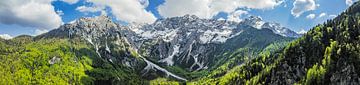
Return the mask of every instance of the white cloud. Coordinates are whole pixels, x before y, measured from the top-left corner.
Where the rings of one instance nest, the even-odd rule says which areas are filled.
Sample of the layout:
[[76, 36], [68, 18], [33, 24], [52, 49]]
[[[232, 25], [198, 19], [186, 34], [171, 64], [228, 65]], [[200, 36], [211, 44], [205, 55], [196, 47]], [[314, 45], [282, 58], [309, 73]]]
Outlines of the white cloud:
[[345, 0], [346, 5], [350, 5], [348, 6], [352, 5], [353, 1], [354, 0]]
[[275, 7], [276, 6], [281, 5], [279, 4], [283, 3], [283, 0], [211, 0], [211, 3], [209, 5], [213, 12], [217, 12], [221, 11], [226, 12], [231, 12], [237, 9], [238, 8], [244, 8], [261, 9], [271, 9]]
[[351, 5], [355, 2], [359, 0], [345, 0], [346, 5], [350, 6]]
[[7, 39], [12, 39], [13, 37], [8, 34], [0, 34], [0, 38]]
[[63, 11], [61, 10], [57, 10], [56, 13], [61, 16], [64, 15]]
[[80, 0], [61, 0], [59, 1], [63, 1], [70, 4], [74, 4], [78, 2]]
[[327, 15], [326, 13], [321, 13], [319, 16], [319, 18], [321, 18]]
[[119, 20], [125, 21], [128, 22], [146, 23], [151, 23], [155, 21], [156, 19], [156, 17], [150, 12], [145, 10], [145, 6], [141, 4], [138, 0], [109, 0], [105, 1], [99, 0], [88, 0], [88, 2], [93, 2], [95, 5], [100, 6], [106, 6], [111, 8], [111, 13]]
[[50, 30], [44, 29], [36, 29], [35, 32], [35, 36], [38, 35], [45, 33], [46, 33]]
[[314, 19], [316, 15], [314, 14], [309, 14], [309, 15], [305, 17], [308, 19]]
[[103, 6], [80, 6], [76, 8], [77, 11], [82, 12], [94, 12], [92, 13], [96, 12], [99, 12], [105, 9], [105, 7]]
[[236, 11], [236, 9], [241, 8], [261, 9], [271, 9], [279, 5], [284, 1], [282, 0], [166, 0], [164, 4], [160, 5], [158, 8], [159, 13], [163, 16], [165, 17], [169, 17], [182, 16], [187, 14], [196, 15], [202, 18], [211, 18], [217, 14], [221, 12], [230, 13]]
[[295, 0], [293, 4], [294, 7], [292, 8], [291, 13], [293, 16], [298, 17], [303, 13], [308, 11], [315, 10], [317, 6], [316, 5], [314, 0]]
[[239, 18], [243, 15], [249, 14], [247, 13], [249, 12], [242, 10], [238, 10], [234, 12], [233, 12], [228, 15], [227, 20], [232, 21], [238, 22], [243, 21]]
[[208, 6], [208, 4], [211, 2], [208, 0], [166, 0], [165, 3], [164, 3], [158, 7], [158, 10], [161, 15], [165, 17], [169, 17], [182, 16], [187, 14], [196, 15], [199, 17], [203, 18], [207, 18], [210, 17], [210, 10]]
[[93, 5], [95, 6], [80, 6], [75, 9], [76, 10], [85, 14], [86, 15], [88, 15], [88, 13], [92, 13], [99, 12], [102, 14], [100, 15], [107, 15], [106, 11], [105, 10], [105, 6], [99, 6]]
[[51, 4], [51, 0], [0, 0], [0, 23], [7, 24], [9, 25], [14, 24], [19, 25], [25, 27], [38, 27], [42, 28], [51, 29], [56, 28], [61, 25], [62, 21], [60, 16], [55, 12], [54, 8]]

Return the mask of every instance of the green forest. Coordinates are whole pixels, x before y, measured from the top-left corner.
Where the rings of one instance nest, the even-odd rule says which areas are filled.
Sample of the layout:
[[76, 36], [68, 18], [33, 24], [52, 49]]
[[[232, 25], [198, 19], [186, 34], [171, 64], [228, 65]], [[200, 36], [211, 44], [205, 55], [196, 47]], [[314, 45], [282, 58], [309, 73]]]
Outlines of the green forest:
[[[266, 39], [262, 39], [266, 45], [256, 42], [251, 42], [240, 48], [236, 48], [236, 44], [223, 45], [234, 50], [218, 55], [222, 58], [213, 58], [218, 61], [212, 61], [213, 68], [202, 70], [189, 70], [176, 65], [172, 66], [164, 66], [159, 63], [155, 63], [171, 72], [189, 80], [183, 81], [158, 72], [158, 70], [150, 70], [148, 75], [143, 75], [143, 69], [147, 66], [145, 60], [156, 61], [150, 57], [143, 57], [141, 53], [135, 52], [126, 42], [115, 42], [118, 44], [109, 44], [111, 52], [99, 51], [97, 49], [105, 50], [109, 48], [98, 48], [80, 37], [55, 37], [43, 38], [43, 36], [31, 36], [23, 35], [8, 40], [0, 38], [0, 85], [270, 85], [286, 85], [290, 84], [299, 85], [327, 85], [334, 84], [355, 85], [360, 84], [360, 3], [356, 2], [342, 13], [333, 19], [327, 21], [314, 27], [301, 37], [296, 39], [292, 38], [286, 38], [276, 37], [283, 40]], [[131, 68], [131, 66], [124, 65], [120, 59], [114, 62], [107, 56], [98, 56], [101, 54], [108, 54], [120, 56], [128, 56], [124, 59], [137, 63], [138, 68]], [[109, 40], [118, 38], [110, 37]]]

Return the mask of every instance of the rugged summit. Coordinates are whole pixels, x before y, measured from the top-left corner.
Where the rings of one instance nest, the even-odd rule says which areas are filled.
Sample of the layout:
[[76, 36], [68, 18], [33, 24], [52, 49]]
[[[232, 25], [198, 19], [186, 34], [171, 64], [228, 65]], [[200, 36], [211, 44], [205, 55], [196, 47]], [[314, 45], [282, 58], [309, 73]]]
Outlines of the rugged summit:
[[240, 24], [245, 24], [253, 27], [259, 29], [269, 29], [273, 31], [273, 32], [282, 36], [289, 37], [293, 37], [298, 38], [296, 37], [301, 37], [301, 34], [297, 34], [297, 33], [287, 28], [282, 26], [278, 23], [272, 22], [264, 22], [261, 17], [255, 16], [250, 16], [250, 17], [245, 19], [244, 21], [240, 22]]
[[[204, 69], [212, 68], [216, 64], [215, 60], [220, 59], [226, 60], [230, 58], [220, 56], [226, 52], [230, 52], [240, 48], [253, 48], [258, 50], [264, 48], [271, 43], [277, 40], [280, 40], [286, 38], [277, 35], [273, 33], [268, 29], [257, 29], [252, 26], [247, 24], [239, 23], [228, 21], [221, 21], [213, 19], [201, 19], [193, 15], [184, 15], [186, 16], [161, 19], [156, 21], [155, 23], [146, 25], [138, 26], [130, 26], [130, 30], [135, 33], [129, 34], [128, 39], [134, 42], [134, 44], [139, 50], [140, 54], [148, 57], [152, 60], [161, 63], [165, 64], [167, 66], [172, 66], [176, 65], [186, 69], [190, 71], [194, 71]], [[255, 43], [260, 44], [256, 46], [251, 46]], [[266, 39], [263, 37], [273, 37]]]
[[[148, 73], [149, 72], [155, 72], [159, 71], [181, 80], [187, 80], [170, 72], [175, 70], [171, 68], [168, 72], [164, 67], [176, 67], [190, 72], [216, 68], [228, 60], [233, 59], [232, 57], [228, 57], [223, 53], [235, 53], [237, 49], [245, 49], [250, 48], [248, 52], [259, 52], [270, 44], [281, 41], [288, 41], [293, 38], [279, 35], [272, 31], [269, 26], [267, 29], [256, 29], [256, 27], [246, 22], [251, 21], [264, 22], [257, 18], [251, 17], [243, 22], [238, 23], [229, 21], [210, 19], [201, 19], [193, 15], [185, 15], [185, 16], [161, 19], [158, 20], [152, 24], [131, 24], [128, 26], [122, 26], [112, 22], [107, 16], [101, 16], [93, 18], [82, 18], [66, 25], [62, 26], [58, 29], [53, 30], [46, 34], [37, 37], [40, 39], [53, 37], [74, 38], [78, 37], [92, 45], [97, 55], [103, 59], [113, 63], [119, 63], [134, 68], [139, 69], [139, 66], [142, 70], [143, 76], [155, 76]], [[139, 53], [139, 59], [134, 58], [130, 55]], [[145, 68], [141, 61], [147, 64]], [[188, 75], [180, 75], [184, 77]]]
[[335, 18], [317, 26], [301, 36], [277, 23], [264, 21], [259, 17], [252, 16], [240, 22], [235, 22], [223, 20], [203, 19], [190, 15], [160, 19], [153, 23], [149, 24], [138, 24], [120, 25], [113, 22], [108, 16], [103, 16], [82, 18], [73, 22], [64, 25], [47, 33], [35, 37], [23, 35], [8, 40], [0, 38], [0, 84], [10, 85], [17, 84], [23, 85], [32, 84], [58, 84], [62, 85], [70, 84], [79, 85], [84, 84], [89, 85], [93, 84], [118, 85], [127, 84], [125, 85], [168, 84], [211, 85], [232, 85], [245, 84], [254, 85], [263, 84], [276, 85], [291, 84], [322, 85], [335, 84], [356, 85], [360, 84], [360, 14], [360, 3], [356, 2], [345, 11]]
[[[193, 15], [186, 15], [184, 16], [160, 19], [151, 24], [130, 24], [125, 26], [114, 23], [108, 16], [102, 16], [87, 18], [81, 18], [73, 22], [63, 25], [57, 29], [52, 30], [47, 33], [35, 37], [33, 42], [44, 42], [44, 40], [53, 40], [67, 44], [57, 50], [65, 51], [74, 57], [74, 60], [68, 58], [72, 56], [65, 57], [57, 56], [50, 56], [46, 62], [50, 62], [50, 65], [57, 65], [64, 61], [74, 61], [76, 65], [84, 65], [87, 70], [81, 74], [88, 75], [92, 78], [93, 83], [112, 83], [125, 82], [129, 83], [136, 79], [151, 80], [166, 76], [168, 79], [180, 81], [189, 81], [201, 77], [225, 64], [233, 66], [240, 65], [250, 59], [258, 57], [258, 54], [262, 52], [266, 49], [271, 49], [274, 44], [282, 42], [288, 42], [295, 38], [277, 34], [272, 30], [275, 25], [260, 29], [250, 23], [246, 22], [251, 21], [263, 22], [262, 20], [251, 17], [243, 22], [239, 23], [225, 20], [205, 19], [201, 19]], [[140, 81], [135, 84], [140, 84], [147, 83], [146, 81]], [[109, 71], [109, 73], [103, 72], [104, 71]], [[128, 81], [125, 79], [131, 79]]]
[[263, 55], [248, 62], [234, 68], [222, 74], [222, 72], [213, 71], [209, 76], [200, 79], [190, 84], [218, 84], [222, 85], [233, 84], [246, 84], [255, 85], [259, 84], [272, 85], [289, 85], [293, 84], [310, 85], [356, 85], [360, 84], [360, 64], [360, 43], [360, 3], [356, 2], [345, 11], [335, 18], [327, 21], [323, 24], [319, 24], [313, 28], [303, 36], [289, 44], [283, 49], [268, 55]]

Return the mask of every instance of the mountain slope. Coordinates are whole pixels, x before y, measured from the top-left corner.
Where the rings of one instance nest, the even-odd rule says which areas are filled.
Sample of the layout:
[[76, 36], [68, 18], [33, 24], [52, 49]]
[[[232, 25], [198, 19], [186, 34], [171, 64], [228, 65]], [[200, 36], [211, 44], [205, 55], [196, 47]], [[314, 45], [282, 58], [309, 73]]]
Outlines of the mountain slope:
[[[170, 70], [171, 72], [176, 73], [188, 79], [191, 79], [206, 75], [206, 73], [223, 64], [235, 57], [228, 57], [232, 54], [236, 54], [240, 56], [236, 59], [243, 62], [243, 54], [252, 54], [251, 58], [256, 57], [259, 52], [267, 46], [275, 42], [291, 41], [294, 38], [279, 35], [268, 29], [257, 29], [247, 24], [239, 23], [228, 21], [221, 21], [210, 19], [201, 19], [195, 16], [185, 15], [186, 16], [161, 19], [153, 23], [155, 24], [130, 26], [130, 31], [126, 31], [128, 39], [138, 50], [139, 53], [150, 61], [155, 63]], [[248, 50], [246, 51], [236, 51], [238, 50]], [[242, 62], [238, 62], [235, 64], [239, 64]], [[150, 74], [145, 76], [151, 76]]]
[[360, 84], [360, 79], [359, 75], [360, 71], [359, 67], [360, 59], [360, 44], [359, 46], [360, 38], [360, 28], [359, 30], [360, 22], [360, 3], [356, 2], [343, 13], [334, 19], [333, 20], [329, 20], [324, 24], [316, 26], [302, 37], [291, 43], [282, 50], [269, 55], [262, 55], [262, 57], [252, 60], [245, 64], [236, 67], [221, 76], [214, 76], [210, 75], [188, 84], [214, 84], [212, 83], [221, 84], [277, 84], [313, 84], [317, 85], [338, 84], [353, 85]]
[[[4, 68], [0, 72], [4, 81], [10, 81], [5, 84], [47, 84], [47, 82], [53, 82], [49, 84], [59, 84], [61, 83], [76, 84], [151, 84], [160, 81], [177, 81], [184, 82], [205, 76], [210, 72], [226, 64], [230, 68], [241, 64], [251, 59], [259, 56], [258, 54], [266, 50], [272, 50], [281, 48], [285, 44], [295, 38], [280, 35], [268, 28], [262, 29], [258, 29], [248, 24], [239, 23], [228, 21], [220, 21], [212, 19], [201, 19], [195, 16], [186, 15], [186, 16], [161, 19], [152, 24], [122, 26], [112, 22], [110, 18], [106, 16], [100, 16], [93, 18], [82, 18], [72, 23], [66, 24], [58, 28], [41, 35], [33, 37], [29, 36], [21, 36], [8, 40], [1, 40], [0, 44], [2, 49], [0, 51], [1, 62], [7, 62], [0, 65]], [[41, 75], [46, 75], [49, 79], [40, 78]], [[18, 79], [25, 76], [29, 76], [22, 80]], [[16, 75], [15, 79], [10, 75]]]
[[[119, 82], [123, 83], [142, 84], [142, 81], [138, 81], [140, 77], [135, 73], [133, 73], [133, 70], [123, 66], [117, 66], [117, 68], [113, 68], [110, 63], [104, 61], [96, 56], [96, 52], [83, 42], [76, 42], [76, 45], [75, 45], [67, 40], [61, 39], [45, 39], [47, 40], [42, 40], [19, 44], [14, 45], [1, 43], [2, 50], [0, 55], [1, 59], [0, 67], [2, 68], [0, 71], [1, 77], [0, 81], [4, 84], [94, 84], [102, 82], [103, 84], [107, 83], [109, 84]], [[6, 41], [11, 43], [14, 41]]]
[[[185, 64], [189, 64], [188, 68], [191, 70], [195, 70], [204, 69], [204, 67], [212, 67], [208, 65], [209, 61], [214, 61], [212, 60], [204, 60], [203, 61], [204, 57], [208, 58], [212, 55], [220, 55], [213, 52], [215, 48], [216, 49], [222, 49], [216, 51], [231, 51], [238, 48], [245, 47], [249, 45], [248, 47], [254, 48], [257, 46], [261, 49], [268, 44], [275, 40], [281, 40], [283, 37], [277, 35], [266, 29], [258, 30], [252, 27], [245, 24], [239, 24], [232, 22], [211, 20], [205, 19], [200, 19], [195, 16], [189, 16], [189, 15], [182, 17], [177, 17], [160, 20], [151, 25], [146, 25], [138, 29], [134, 28], [136, 35], [141, 38], [135, 38], [131, 37], [136, 44], [140, 51], [144, 55], [151, 55], [148, 57], [161, 56], [157, 60], [171, 66], [182, 63], [183, 65], [180, 66], [187, 66]], [[199, 60], [197, 61], [189, 62], [189, 60], [196, 58]], [[250, 44], [263, 43], [258, 45], [252, 45]], [[212, 54], [199, 54], [201, 53], [214, 53]], [[273, 37], [271, 38], [264, 38], [266, 37]], [[173, 60], [172, 57], [177, 58]], [[173, 62], [175, 61], [181, 61], [179, 62]], [[183, 63], [184, 62], [188, 62], [190, 63]], [[196, 67], [193, 66], [196, 65]]]
[[282, 27], [279, 23], [271, 22], [264, 22], [261, 17], [255, 16], [250, 16], [250, 17], [245, 19], [245, 20], [240, 22], [240, 24], [245, 24], [253, 27], [259, 29], [269, 29], [275, 33], [276, 34], [287, 37], [294, 37], [296, 38], [301, 37], [301, 34], [299, 34], [285, 27]]
[[[209, 85], [218, 84], [222, 85], [263, 84], [277, 85], [290, 84], [322, 85], [333, 84], [358, 85], [360, 82], [360, 3], [356, 2], [352, 6], [337, 17], [313, 28], [307, 33], [302, 36], [290, 30], [275, 23], [267, 22], [262, 21], [260, 17], [251, 17], [239, 23], [228, 21], [222, 21], [211, 19], [201, 19], [195, 16], [186, 15], [184, 16], [161, 19], [151, 24], [134, 24], [127, 26], [122, 26], [112, 22], [110, 18], [106, 16], [101, 16], [93, 18], [81, 18], [75, 22], [64, 25], [47, 33], [35, 37], [29, 36], [19, 36], [9, 40], [0, 39], [0, 74], [0, 84], [103, 84], [122, 84], [131, 85], [154, 84], [180, 84]], [[294, 41], [294, 37], [301, 37]]]

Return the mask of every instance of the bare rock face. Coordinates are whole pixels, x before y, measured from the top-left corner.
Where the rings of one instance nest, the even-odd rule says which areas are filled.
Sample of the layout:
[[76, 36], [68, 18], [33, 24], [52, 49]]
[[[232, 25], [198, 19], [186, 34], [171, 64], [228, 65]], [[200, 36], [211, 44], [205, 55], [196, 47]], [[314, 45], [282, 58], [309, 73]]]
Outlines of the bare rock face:
[[[122, 26], [112, 22], [110, 18], [106, 16], [100, 16], [92, 18], [82, 18], [71, 23], [64, 25], [57, 29], [51, 31], [38, 37], [39, 38], [46, 38], [57, 37], [74, 39], [72, 38], [79, 38], [89, 43], [94, 49], [99, 57], [115, 64], [121, 64], [133, 68], [145, 68], [143, 72], [147, 72], [151, 69], [165, 73], [181, 80], [187, 80], [172, 73], [161, 67], [172, 66], [177, 66], [185, 70], [194, 71], [212, 68], [216, 68], [215, 65], [219, 65], [230, 58], [222, 55], [227, 52], [231, 53], [240, 48], [252, 48], [253, 51], [262, 49], [277, 40], [288, 39], [289, 37], [278, 34], [271, 29], [275, 26], [271, 26], [263, 29], [256, 29], [260, 26], [252, 26], [253, 23], [263, 22], [260, 18], [252, 17], [240, 23], [229, 21], [210, 19], [201, 19], [193, 15], [185, 15], [185, 16], [162, 19], [160, 19], [151, 24], [130, 24], [127, 26]], [[139, 54], [134, 56], [133, 54]], [[265, 27], [261, 25], [260, 27]]]
[[[168, 66], [172, 66], [176, 65], [186, 69], [190, 71], [212, 68], [216, 61], [225, 57], [220, 56], [226, 52], [236, 50], [236, 49], [246, 47], [247, 44], [255, 43], [257, 42], [262, 43], [262, 41], [256, 41], [260, 37], [267, 37], [274, 36], [275, 39], [280, 39], [281, 35], [279, 35], [266, 28], [262, 29], [257, 29], [251, 24], [259, 22], [264, 22], [259, 18], [255, 17], [251, 17], [244, 21], [239, 23], [230, 21], [222, 21], [211, 19], [201, 19], [196, 16], [192, 15], [184, 15], [186, 16], [161, 19], [152, 24], [140, 25], [133, 25], [129, 26], [130, 33], [127, 34], [129, 39], [138, 50], [139, 48], [139, 53], [156, 61], [164, 65]], [[263, 48], [264, 46], [260, 44], [259, 48]], [[266, 42], [262, 44], [270, 44]], [[262, 32], [266, 32], [263, 35]], [[268, 40], [271, 42], [273, 40]]]
[[48, 62], [50, 62], [48, 63], [52, 65], [60, 61], [61, 59], [62, 58], [55, 57], [51, 58]]
[[250, 17], [239, 23], [244, 24], [245, 24], [253, 27], [259, 29], [269, 29], [275, 33], [276, 34], [287, 37], [292, 37], [296, 38], [301, 37], [301, 34], [299, 34], [287, 28], [282, 26], [278, 23], [272, 22], [264, 22], [261, 17], [255, 16], [250, 16]]

